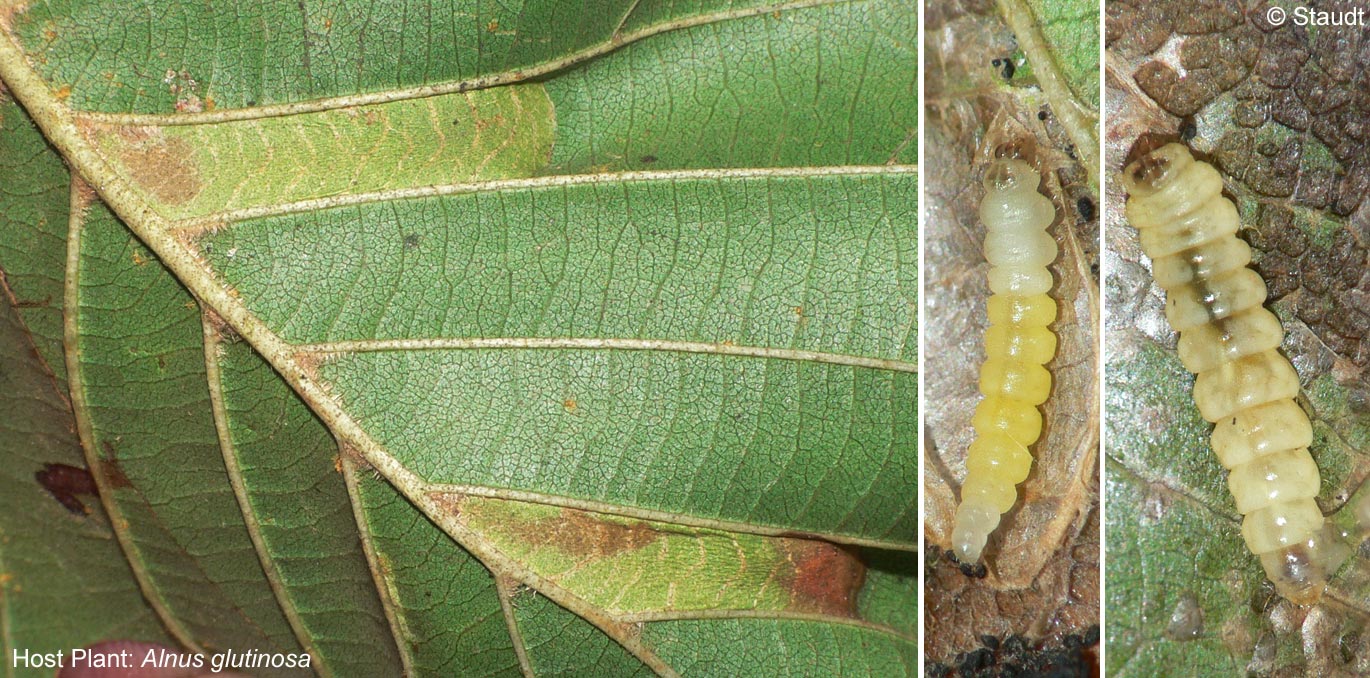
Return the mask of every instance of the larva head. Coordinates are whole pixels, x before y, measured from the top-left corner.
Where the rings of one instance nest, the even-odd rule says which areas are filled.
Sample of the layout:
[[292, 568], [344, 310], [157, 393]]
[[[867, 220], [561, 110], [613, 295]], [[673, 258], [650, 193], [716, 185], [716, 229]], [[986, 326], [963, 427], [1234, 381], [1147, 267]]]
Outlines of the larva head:
[[1186, 167], [1195, 161], [1188, 148], [1178, 143], [1171, 143], [1147, 154], [1127, 166], [1122, 175], [1121, 180], [1125, 191], [1135, 197], [1142, 197], [1155, 193], [1183, 172]]
[[997, 192], [1027, 190], [1035, 192], [1040, 181], [1040, 176], [1030, 164], [1020, 159], [1003, 159], [992, 162], [985, 174], [984, 185], [987, 192]]

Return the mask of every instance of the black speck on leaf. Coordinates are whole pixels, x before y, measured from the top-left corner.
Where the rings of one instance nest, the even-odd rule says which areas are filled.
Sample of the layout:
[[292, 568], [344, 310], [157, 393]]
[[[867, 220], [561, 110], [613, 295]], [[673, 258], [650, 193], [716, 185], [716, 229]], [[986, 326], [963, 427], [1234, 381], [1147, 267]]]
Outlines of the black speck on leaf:
[[1187, 144], [1196, 138], [1198, 131], [1197, 124], [1192, 116], [1187, 116], [1181, 122], [1179, 130], [1179, 136], [1181, 141]]
[[999, 69], [1002, 77], [1006, 80], [1012, 79], [1016, 69], [1011, 59], [1007, 58], [997, 58], [991, 61], [991, 65]]
[[1077, 202], [1077, 208], [1082, 218], [1086, 221], [1092, 221], [1096, 215], [1096, 210], [1094, 202], [1088, 197], [1080, 197]]

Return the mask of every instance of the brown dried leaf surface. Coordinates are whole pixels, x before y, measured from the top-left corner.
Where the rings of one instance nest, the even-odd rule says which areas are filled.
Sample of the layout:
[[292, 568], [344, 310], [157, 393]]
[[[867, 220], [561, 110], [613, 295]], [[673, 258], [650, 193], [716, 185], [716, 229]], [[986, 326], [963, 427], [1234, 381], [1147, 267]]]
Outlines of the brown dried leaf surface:
[[[1370, 200], [1370, 30], [1352, 27], [1273, 27], [1266, 18], [1267, 3], [1253, 3], [1248, 11], [1236, 1], [1199, 5], [1179, 0], [1160, 2], [1135, 0], [1110, 3], [1106, 23], [1111, 108], [1108, 136], [1109, 168], [1115, 172], [1139, 133], [1178, 131], [1183, 117], [1192, 117], [1193, 147], [1208, 154], [1238, 194], [1249, 241], [1258, 251], [1257, 268], [1271, 287], [1271, 301], [1282, 302], [1345, 363], [1338, 368], [1362, 382], [1370, 356]], [[1310, 2], [1308, 8], [1342, 12], [1356, 5], [1344, 2]]]
[[[1108, 3], [1106, 18], [1106, 199], [1109, 209], [1104, 258], [1110, 314], [1105, 336], [1111, 355], [1127, 355], [1150, 343], [1174, 351], [1176, 337], [1164, 320], [1162, 294], [1152, 283], [1148, 264], [1121, 212], [1125, 198], [1114, 179], [1140, 139], [1183, 140], [1220, 170], [1241, 213], [1244, 238], [1255, 250], [1255, 267], [1270, 287], [1267, 305], [1280, 315], [1288, 334], [1283, 349], [1299, 370], [1317, 435], [1313, 448], [1325, 481], [1319, 504], [1329, 513], [1339, 509], [1370, 474], [1364, 447], [1370, 418], [1370, 189], [1370, 28], [1272, 26], [1266, 17], [1270, 2], [1125, 1]], [[1118, 655], [1143, 666], [1153, 648], [1181, 640], [1190, 644], [1163, 651], [1167, 662], [1219, 639], [1235, 666], [1245, 666], [1252, 675], [1370, 675], [1370, 643], [1364, 639], [1370, 616], [1370, 582], [1364, 544], [1318, 606], [1300, 608], [1264, 594], [1265, 605], [1251, 604], [1252, 621], [1240, 615], [1205, 623], [1197, 638], [1149, 637], [1146, 620], [1124, 620], [1106, 636], [1127, 641]], [[1172, 479], [1175, 490], [1223, 515], [1235, 514], [1224, 487], [1209, 498], [1192, 479], [1221, 472], [1217, 463], [1176, 456], [1170, 468], [1141, 469], [1142, 476]], [[1112, 592], [1129, 590], [1145, 598], [1197, 584], [1156, 575], [1140, 581], [1109, 581], [1110, 609], [1119, 604]], [[1116, 404], [1142, 406], [1133, 395], [1110, 396], [1110, 416], [1138, 421], [1158, 431], [1177, 426], [1177, 421], [1153, 421], [1143, 410], [1112, 412]], [[1109, 525], [1144, 523], [1148, 507], [1109, 504]], [[1139, 457], [1128, 440], [1110, 435], [1109, 458], [1124, 467]], [[1312, 1], [1284, 6], [1344, 12], [1358, 3]], [[1166, 563], [1141, 563], [1136, 569], [1164, 573]], [[1235, 523], [1215, 520], [1211, 530], [1235, 532]], [[1210, 606], [1200, 612], [1216, 619], [1226, 613]], [[1211, 455], [1205, 445], [1183, 454]], [[1180, 384], [1177, 397], [1188, 396], [1189, 384]], [[1137, 374], [1119, 374], [1120, 381], [1137, 380]], [[1115, 668], [1114, 646], [1110, 644], [1110, 668]]]
[[1061, 647], [1069, 635], [1087, 635], [1091, 626], [1098, 626], [1098, 582], [1101, 575], [1097, 503], [1077, 537], [1056, 550], [1031, 587], [1013, 590], [999, 590], [967, 577], [935, 547], [929, 546], [926, 578], [929, 595], [926, 617], [929, 661], [955, 665], [957, 655], [981, 647], [984, 637], [1006, 638], [1015, 635], [1025, 636], [1034, 646], [1046, 648]]
[[[1097, 358], [1095, 351], [1097, 317], [1097, 203], [1086, 174], [1069, 152], [1070, 142], [1040, 92], [1029, 83], [1007, 83], [992, 61], [1015, 54], [1015, 40], [989, 3], [932, 3], [926, 9], [926, 135], [922, 165], [928, 194], [925, 215], [925, 328], [926, 450], [924, 490], [928, 538], [926, 648], [928, 661], [952, 664], [957, 654], [980, 648], [981, 636], [1025, 635], [1030, 642], [1053, 643], [1070, 634], [1083, 634], [1098, 621]], [[1025, 147], [1044, 173], [1043, 192], [1057, 204], [1057, 220], [1051, 229], [1063, 252], [1052, 267], [1060, 315], [1052, 328], [1059, 338], [1058, 356], [1050, 365], [1054, 390], [1043, 410], [1046, 424], [1043, 437], [1035, 446], [1034, 472], [1020, 489], [1020, 501], [989, 542], [987, 579], [969, 580], [950, 562], [931, 551], [947, 548], [967, 447], [974, 436], [969, 421], [979, 397], [977, 386], [989, 294], [980, 246], [984, 229], [977, 216], [983, 174], [995, 148], [1009, 142]]]

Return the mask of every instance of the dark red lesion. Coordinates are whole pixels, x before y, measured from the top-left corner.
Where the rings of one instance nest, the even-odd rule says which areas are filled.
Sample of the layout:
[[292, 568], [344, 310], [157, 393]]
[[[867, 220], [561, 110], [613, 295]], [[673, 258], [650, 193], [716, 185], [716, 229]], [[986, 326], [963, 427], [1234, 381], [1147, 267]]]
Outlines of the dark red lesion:
[[35, 472], [35, 480], [65, 508], [74, 514], [87, 515], [92, 511], [77, 495], [98, 496], [98, 491], [94, 477], [87, 469], [59, 463], [47, 463], [42, 470]]
[[865, 581], [866, 567], [852, 550], [832, 543], [814, 540], [784, 539], [780, 546], [793, 567], [789, 584], [793, 597], [792, 605], [796, 610], [852, 618], [857, 616], [857, 596]]

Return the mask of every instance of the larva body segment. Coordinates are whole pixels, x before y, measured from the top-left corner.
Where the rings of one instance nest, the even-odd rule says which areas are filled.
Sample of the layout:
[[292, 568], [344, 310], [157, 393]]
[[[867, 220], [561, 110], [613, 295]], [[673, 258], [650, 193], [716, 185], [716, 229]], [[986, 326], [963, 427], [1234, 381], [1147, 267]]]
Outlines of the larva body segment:
[[1299, 378], [1289, 361], [1278, 352], [1284, 333], [1277, 317], [1262, 306], [1268, 293], [1264, 281], [1248, 266], [1252, 250], [1235, 236], [1240, 224], [1234, 203], [1222, 196], [1223, 179], [1211, 165], [1194, 159], [1186, 146], [1172, 143], [1130, 164], [1121, 178], [1128, 195], [1126, 217], [1139, 232], [1143, 251], [1150, 257], [1157, 284], [1166, 291], [1166, 317], [1179, 335], [1179, 356], [1186, 369], [1197, 375], [1193, 395], [1202, 416], [1215, 425], [1210, 442], [1221, 464], [1229, 470], [1228, 484], [1243, 519], [1242, 534], [1250, 550], [1259, 557], [1268, 577], [1284, 597], [1299, 605], [1318, 601], [1330, 574], [1349, 552], [1326, 525], [1315, 500], [1320, 486], [1319, 472], [1308, 449], [1313, 437], [1308, 417], [1294, 401], [1300, 390]]
[[1047, 267], [1059, 254], [1055, 240], [1046, 232], [1055, 217], [1054, 203], [1037, 192], [1040, 177], [1031, 165], [1019, 159], [996, 160], [988, 169], [985, 180], [986, 194], [979, 213], [987, 229], [983, 251], [991, 266], [988, 276], [992, 295], [988, 302], [989, 327], [985, 336], [986, 362], [981, 366], [979, 386], [984, 398], [976, 408], [972, 422], [976, 437], [968, 451], [964, 481], [952, 535], [953, 554], [965, 565], [977, 562], [989, 536], [1017, 500], [1017, 485], [1028, 477], [1033, 457], [1028, 449], [1041, 435], [1042, 418], [1038, 408], [1047, 398], [1051, 388], [1051, 375], [1043, 366], [1055, 356], [1057, 338], [1047, 327], [1056, 317], [1056, 304], [1048, 294], [1054, 281]]

